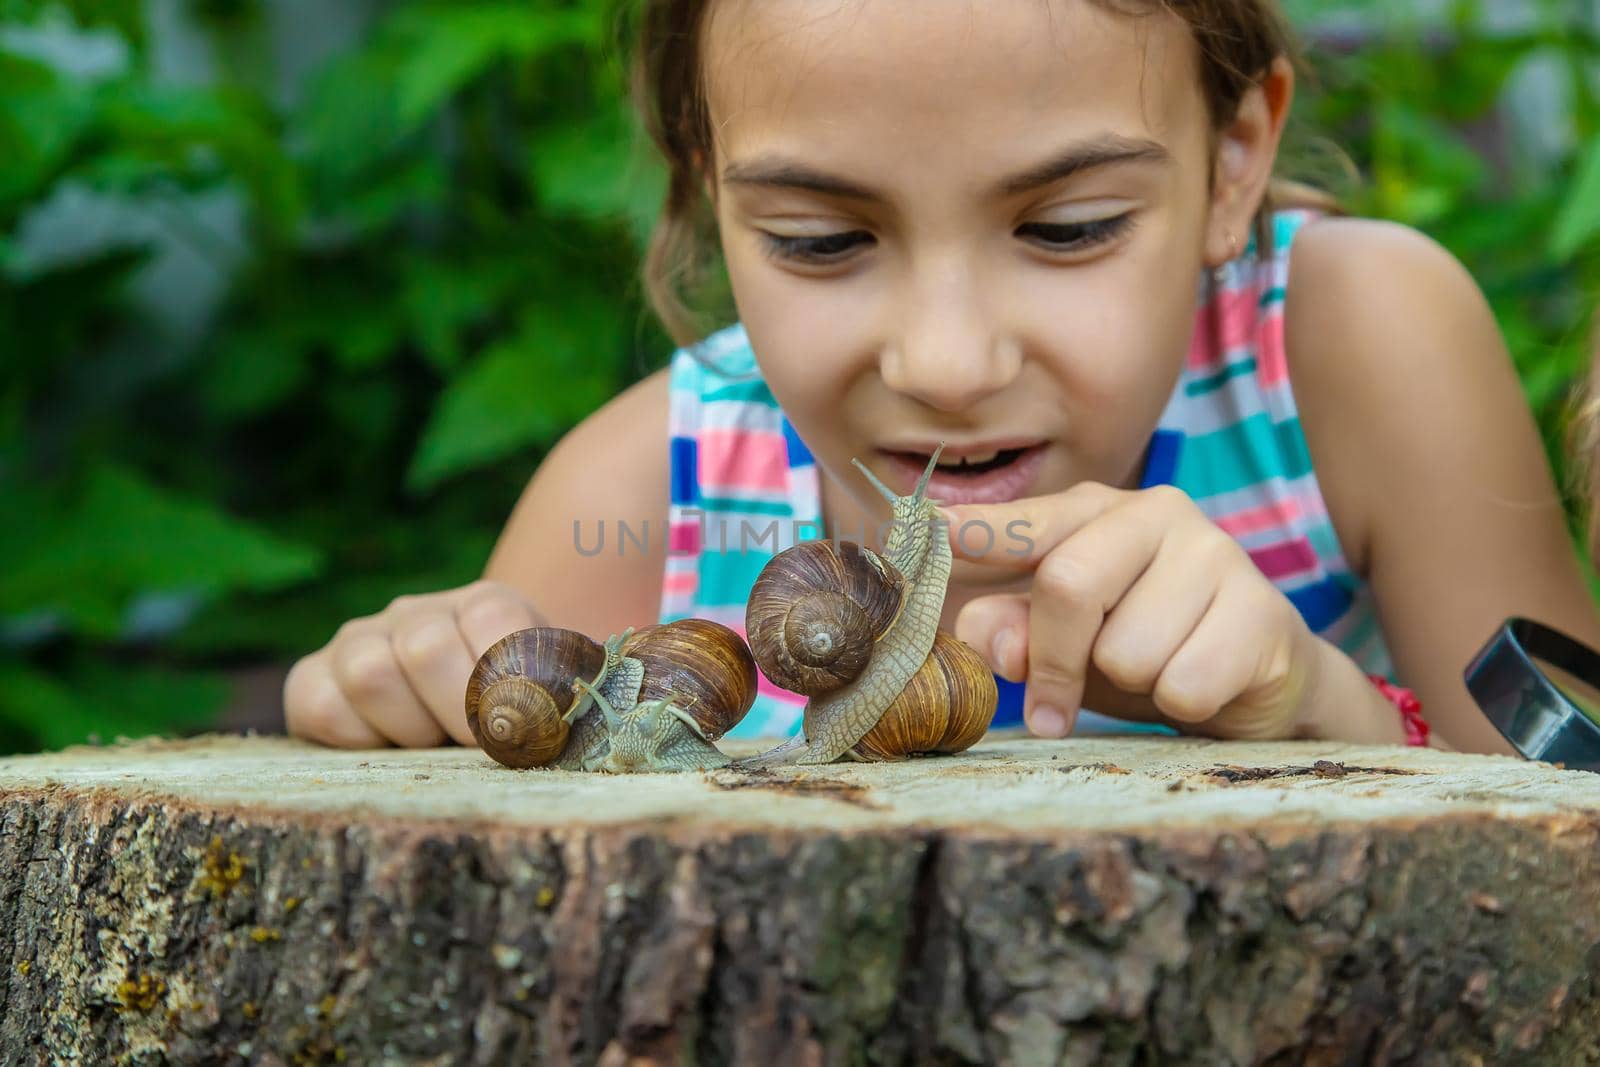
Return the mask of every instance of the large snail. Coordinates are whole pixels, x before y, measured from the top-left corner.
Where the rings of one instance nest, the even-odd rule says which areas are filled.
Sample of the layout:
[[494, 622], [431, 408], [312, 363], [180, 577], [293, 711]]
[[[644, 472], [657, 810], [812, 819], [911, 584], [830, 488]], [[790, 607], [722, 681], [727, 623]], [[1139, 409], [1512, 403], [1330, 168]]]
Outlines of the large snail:
[[552, 766], [564, 769], [614, 772], [691, 770], [725, 765], [730, 761], [711, 744], [747, 714], [756, 697], [756, 666], [743, 640], [730, 628], [701, 618], [625, 631], [609, 639], [604, 647], [573, 631], [544, 627], [513, 632], [486, 651], [476, 665], [466, 690], [466, 715], [473, 735], [491, 758], [512, 767]]
[[757, 664], [775, 684], [809, 696], [799, 737], [740, 763], [745, 766], [828, 763], [848, 754], [861, 759], [894, 759], [922, 752], [954, 752], [970, 746], [986, 732], [999, 700], [993, 675], [974, 650], [938, 628], [952, 562], [945, 524], [925, 490], [940, 455], [936, 450], [911, 496], [898, 496], [858, 461], [853, 462], [893, 507], [893, 524], [883, 555], [851, 542], [807, 541], [776, 555], [757, 579], [747, 606], [746, 629]]

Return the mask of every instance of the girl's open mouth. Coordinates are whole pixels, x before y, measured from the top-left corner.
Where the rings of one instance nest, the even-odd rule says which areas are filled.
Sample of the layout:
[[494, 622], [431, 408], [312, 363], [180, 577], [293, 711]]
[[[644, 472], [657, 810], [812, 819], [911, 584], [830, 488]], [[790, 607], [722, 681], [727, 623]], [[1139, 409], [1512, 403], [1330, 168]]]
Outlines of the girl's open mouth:
[[[929, 480], [928, 495], [943, 503], [955, 504], [1004, 502], [1028, 495], [1044, 455], [1045, 444], [1035, 444], [1024, 447], [965, 449], [960, 457], [942, 459]], [[908, 493], [913, 490], [933, 453], [929, 451], [882, 450], [881, 454], [887, 462], [887, 481], [899, 492]]]

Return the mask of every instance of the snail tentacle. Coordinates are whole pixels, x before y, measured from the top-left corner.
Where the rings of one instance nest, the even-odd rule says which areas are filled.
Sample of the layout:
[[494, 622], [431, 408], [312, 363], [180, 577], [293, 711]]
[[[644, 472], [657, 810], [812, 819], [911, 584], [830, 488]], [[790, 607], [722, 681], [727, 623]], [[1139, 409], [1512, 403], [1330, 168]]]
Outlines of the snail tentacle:
[[[605, 656], [598, 673], [587, 684], [597, 689], [601, 687], [622, 658], [621, 653], [621, 646], [634, 631], [631, 627], [619, 635], [614, 635], [607, 639], [604, 646]], [[593, 692], [578, 684], [579, 680], [575, 680], [574, 689], [580, 694], [562, 718], [570, 725], [576, 723], [593, 705]]]
[[670, 714], [679, 720], [703, 740], [708, 742], [712, 740], [698, 721], [689, 711], [679, 705], [678, 699], [671, 699], [665, 706], [664, 711]]
[[573, 683], [580, 692], [587, 711], [573, 726], [573, 735], [558, 766], [570, 770], [592, 770], [607, 757], [610, 749], [613, 717], [636, 703], [644, 675], [644, 663], [621, 654], [623, 643], [631, 633], [631, 629], [609, 639], [606, 644], [606, 663], [594, 681]]
[[615, 707], [605, 695], [586, 681], [579, 680], [576, 684], [584, 691], [599, 709], [609, 730], [615, 733], [621, 724], [621, 717]]

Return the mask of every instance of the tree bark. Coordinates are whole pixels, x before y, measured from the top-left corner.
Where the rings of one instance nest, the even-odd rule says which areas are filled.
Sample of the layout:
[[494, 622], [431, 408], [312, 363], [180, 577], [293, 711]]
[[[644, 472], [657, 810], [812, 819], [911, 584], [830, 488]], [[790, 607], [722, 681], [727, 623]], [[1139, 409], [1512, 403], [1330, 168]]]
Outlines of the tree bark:
[[1138, 739], [987, 742], [963, 756], [896, 764], [624, 777], [503, 769], [472, 750], [335, 752], [279, 739], [208, 738], [188, 743], [145, 742], [0, 761], [0, 1063], [826, 1063], [1600, 1063], [1600, 776], [1507, 759], [1388, 748]]

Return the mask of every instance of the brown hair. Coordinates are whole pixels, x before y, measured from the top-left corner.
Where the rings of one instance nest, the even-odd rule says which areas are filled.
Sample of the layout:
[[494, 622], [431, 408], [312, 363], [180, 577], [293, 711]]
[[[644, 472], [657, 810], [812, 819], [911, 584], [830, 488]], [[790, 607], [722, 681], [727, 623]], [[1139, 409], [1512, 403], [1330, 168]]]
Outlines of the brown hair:
[[[687, 345], [705, 335], [708, 324], [698, 306], [714, 278], [717, 259], [714, 222], [703, 190], [704, 166], [712, 157], [712, 138], [700, 67], [700, 37], [711, 0], [641, 0], [634, 37], [633, 96], [646, 128], [668, 165], [668, 183], [663, 207], [644, 261], [644, 281], [651, 303], [676, 342]], [[1202, 87], [1214, 127], [1219, 128], [1233, 117], [1242, 98], [1279, 56], [1298, 59], [1293, 36], [1276, 0], [1093, 0], [1128, 16], [1169, 12], [1181, 18], [1195, 35], [1202, 58]], [[1262, 226], [1273, 203], [1293, 203], [1337, 211], [1336, 200], [1307, 186], [1275, 181], [1257, 221]]]
[[1567, 433], [1567, 438], [1571, 463], [1571, 486], [1578, 496], [1591, 558], [1600, 561], [1600, 311], [1596, 312], [1592, 333], [1594, 354], [1586, 383], [1577, 391]]

